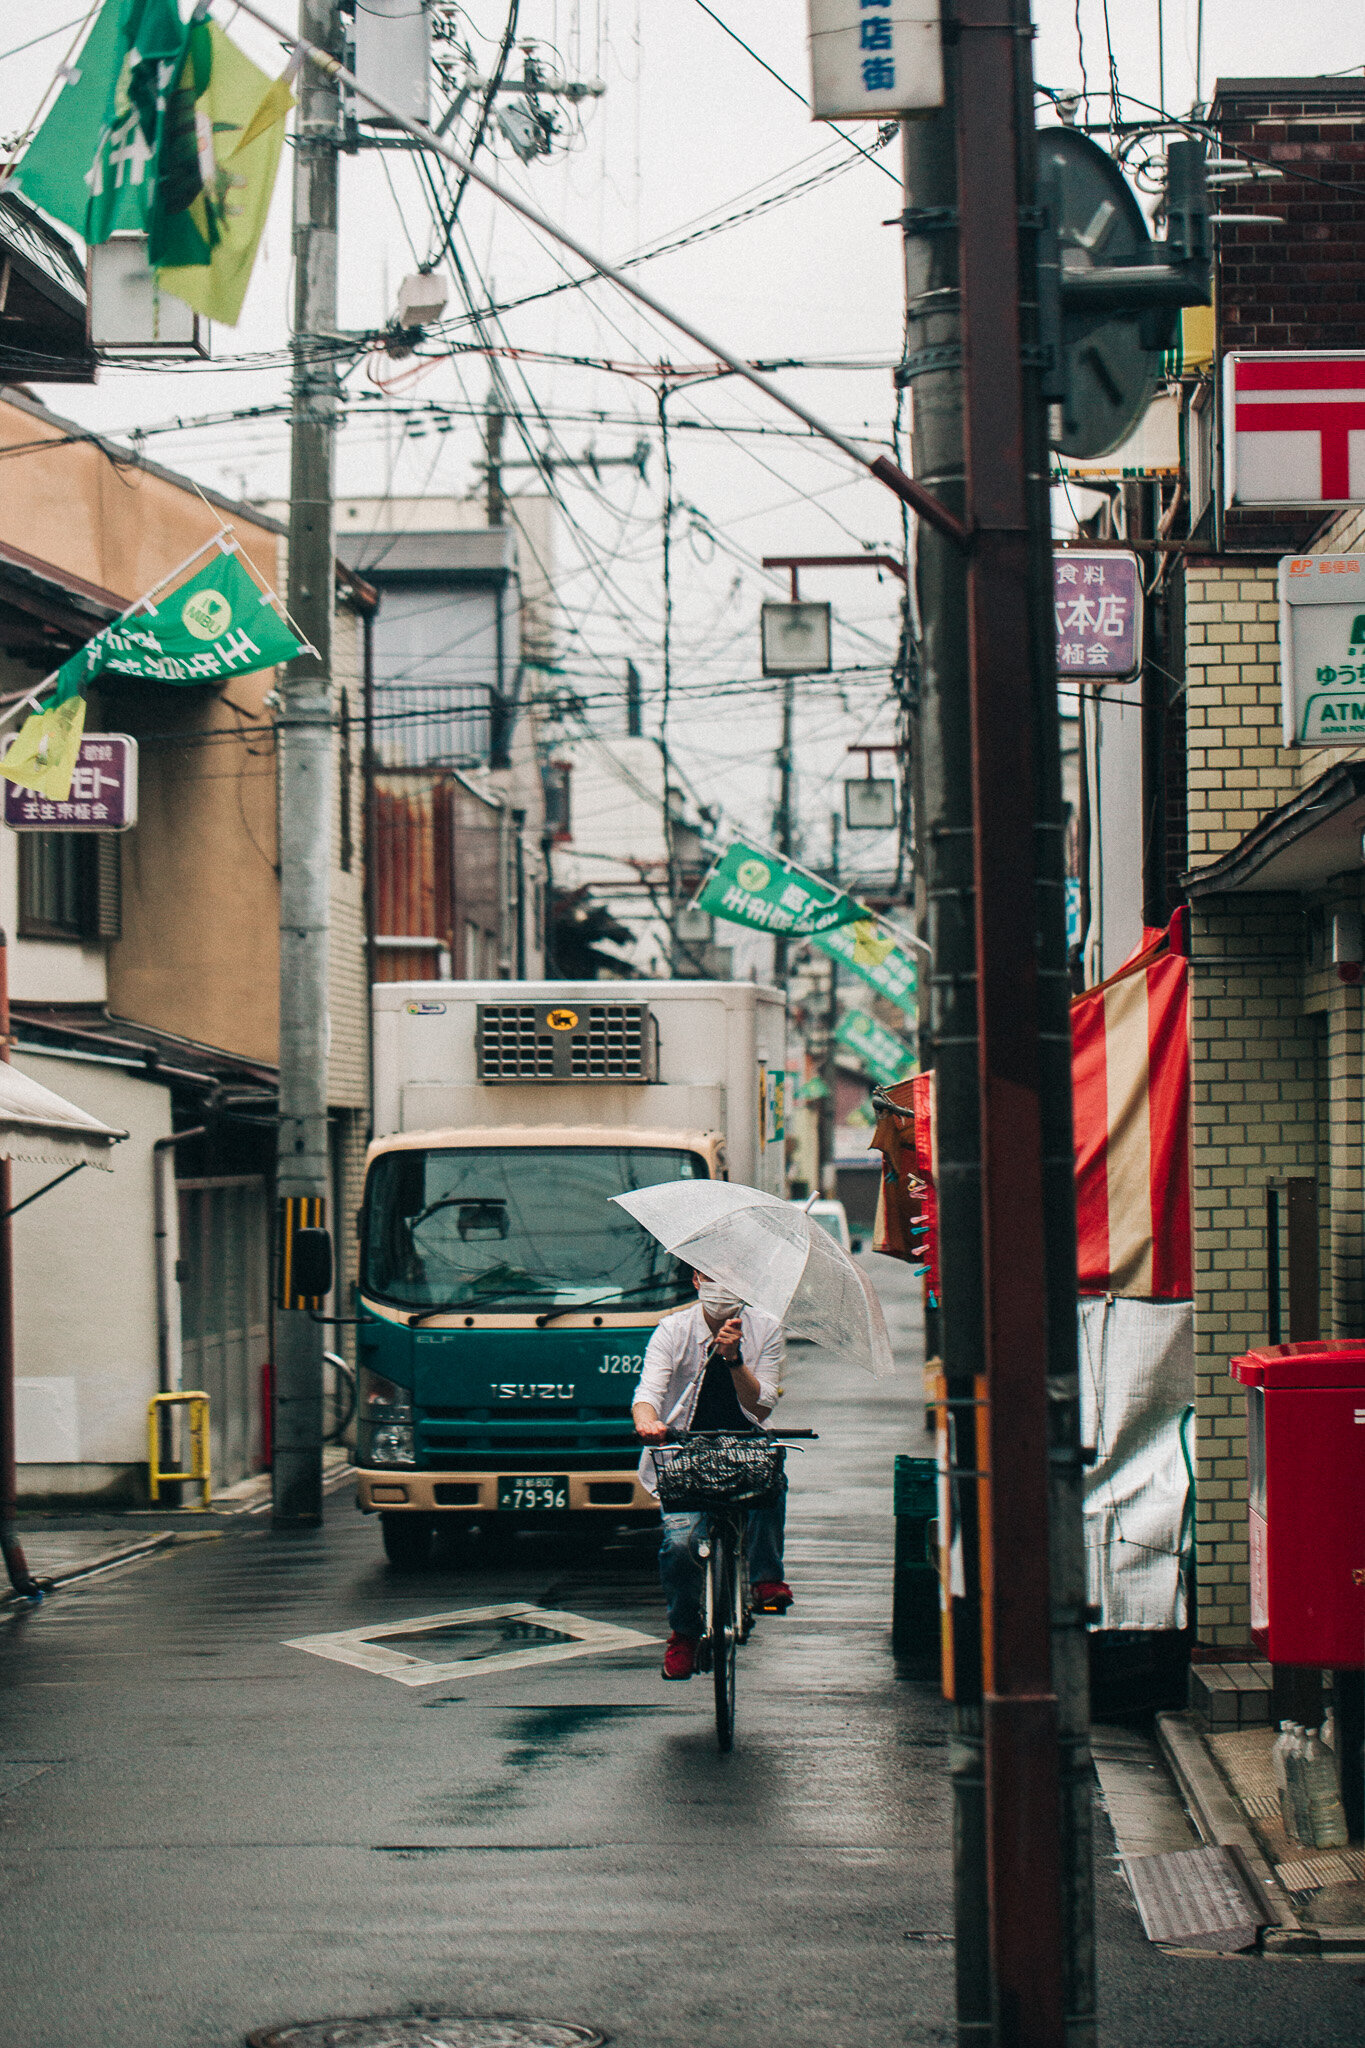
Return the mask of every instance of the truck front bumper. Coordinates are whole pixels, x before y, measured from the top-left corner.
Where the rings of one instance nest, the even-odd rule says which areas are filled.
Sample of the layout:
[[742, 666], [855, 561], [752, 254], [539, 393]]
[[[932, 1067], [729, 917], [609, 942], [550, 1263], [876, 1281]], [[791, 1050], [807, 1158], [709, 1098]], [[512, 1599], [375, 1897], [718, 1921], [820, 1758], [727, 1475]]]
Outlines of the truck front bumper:
[[[371, 1469], [357, 1468], [357, 1506], [362, 1512], [487, 1514], [498, 1510], [498, 1480], [508, 1476], [506, 1472]], [[657, 1511], [658, 1503], [633, 1472], [617, 1470], [568, 1473], [569, 1512], [590, 1511], [606, 1513]]]

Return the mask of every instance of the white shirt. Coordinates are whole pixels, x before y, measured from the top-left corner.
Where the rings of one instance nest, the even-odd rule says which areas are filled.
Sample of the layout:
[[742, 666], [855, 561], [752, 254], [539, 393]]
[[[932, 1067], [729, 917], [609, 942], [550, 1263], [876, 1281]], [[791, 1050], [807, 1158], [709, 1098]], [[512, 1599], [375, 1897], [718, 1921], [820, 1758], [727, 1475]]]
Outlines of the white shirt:
[[[666, 1424], [679, 1430], [688, 1428], [699, 1396], [713, 1336], [699, 1302], [664, 1319], [654, 1330], [646, 1349], [642, 1372], [633, 1395], [633, 1403], [648, 1403]], [[779, 1398], [786, 1346], [780, 1322], [762, 1310], [746, 1306], [740, 1311], [742, 1363], [759, 1382], [761, 1406], [770, 1410]], [[640, 1482], [651, 1492], [655, 1491], [653, 1457], [648, 1450], [642, 1456], [639, 1469]], [[756, 1425], [761, 1418], [741, 1403], [742, 1412]]]

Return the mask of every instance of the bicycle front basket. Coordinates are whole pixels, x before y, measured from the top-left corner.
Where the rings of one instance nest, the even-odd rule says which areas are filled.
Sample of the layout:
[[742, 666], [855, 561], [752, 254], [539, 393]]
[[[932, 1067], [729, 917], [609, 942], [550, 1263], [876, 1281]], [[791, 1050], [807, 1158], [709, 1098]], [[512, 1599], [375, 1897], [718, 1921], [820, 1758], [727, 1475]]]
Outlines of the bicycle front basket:
[[661, 1507], [667, 1512], [692, 1512], [727, 1507], [756, 1508], [774, 1503], [786, 1491], [785, 1448], [762, 1433], [695, 1438], [656, 1454], [655, 1465]]

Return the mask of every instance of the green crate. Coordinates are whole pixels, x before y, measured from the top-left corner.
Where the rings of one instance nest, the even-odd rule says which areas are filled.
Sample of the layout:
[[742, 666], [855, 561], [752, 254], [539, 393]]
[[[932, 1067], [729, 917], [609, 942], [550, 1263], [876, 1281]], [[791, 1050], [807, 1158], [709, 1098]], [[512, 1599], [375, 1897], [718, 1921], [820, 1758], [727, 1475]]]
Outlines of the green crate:
[[898, 1516], [906, 1515], [930, 1517], [937, 1513], [937, 1467], [934, 1458], [896, 1454], [893, 1467], [893, 1512]]

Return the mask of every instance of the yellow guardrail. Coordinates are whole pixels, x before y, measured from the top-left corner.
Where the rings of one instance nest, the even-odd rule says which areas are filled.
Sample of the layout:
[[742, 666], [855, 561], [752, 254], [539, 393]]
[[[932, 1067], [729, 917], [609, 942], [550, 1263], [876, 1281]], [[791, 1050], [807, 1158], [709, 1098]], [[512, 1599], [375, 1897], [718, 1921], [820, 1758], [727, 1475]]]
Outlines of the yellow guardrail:
[[[154, 1394], [148, 1402], [149, 1487], [152, 1503], [158, 1501], [161, 1485], [167, 1481], [185, 1481], [202, 1487], [202, 1499], [191, 1511], [207, 1510], [211, 1500], [209, 1416], [210, 1406], [209, 1396], [200, 1390]], [[188, 1469], [165, 1470], [160, 1463], [161, 1414], [174, 1406], [187, 1407], [190, 1442], [190, 1464]]]

